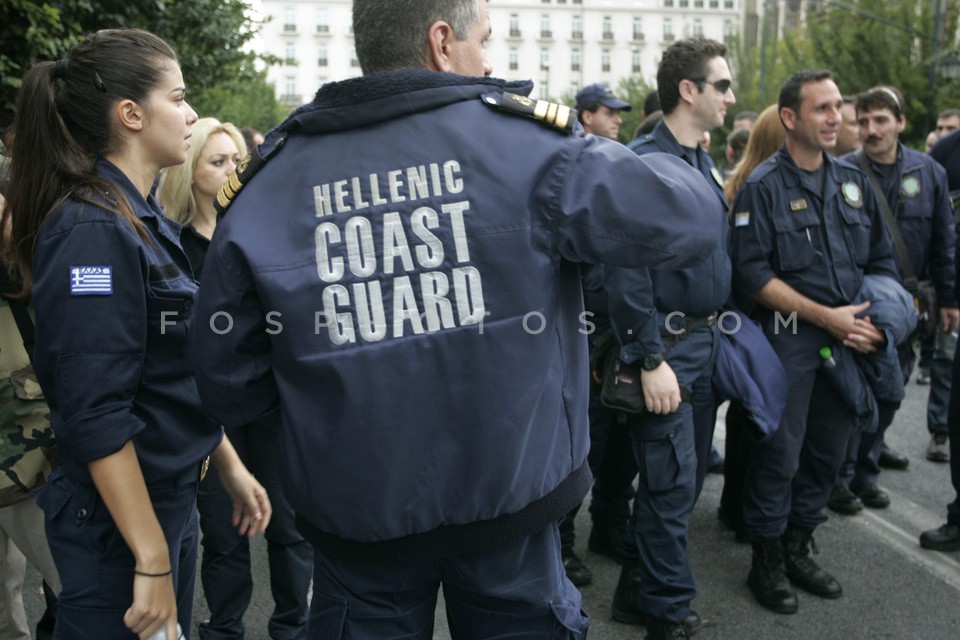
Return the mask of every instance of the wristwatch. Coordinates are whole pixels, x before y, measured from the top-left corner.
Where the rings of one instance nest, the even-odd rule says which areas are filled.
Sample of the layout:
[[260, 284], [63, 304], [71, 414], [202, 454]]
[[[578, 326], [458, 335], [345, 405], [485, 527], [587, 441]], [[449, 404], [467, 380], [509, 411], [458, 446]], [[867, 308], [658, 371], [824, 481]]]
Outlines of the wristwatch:
[[651, 371], [660, 366], [664, 361], [665, 357], [663, 353], [651, 353], [643, 356], [640, 362], [642, 370]]

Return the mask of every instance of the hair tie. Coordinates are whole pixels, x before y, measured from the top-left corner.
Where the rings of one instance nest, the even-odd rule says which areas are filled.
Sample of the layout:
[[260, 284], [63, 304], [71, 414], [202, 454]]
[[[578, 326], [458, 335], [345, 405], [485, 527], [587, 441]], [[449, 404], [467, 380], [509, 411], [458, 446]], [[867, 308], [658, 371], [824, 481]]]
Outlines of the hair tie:
[[899, 100], [897, 96], [892, 89], [884, 86], [879, 86], [872, 89], [875, 91], [879, 91], [884, 93], [890, 97], [893, 101], [899, 111], [902, 111], [902, 107]]
[[61, 58], [55, 61], [54, 72], [54, 79], [61, 79], [65, 78], [67, 72], [69, 61]]
[[92, 70], [92, 75], [93, 83], [96, 89], [101, 93], [106, 94], [107, 90], [99, 74], [96, 70]]

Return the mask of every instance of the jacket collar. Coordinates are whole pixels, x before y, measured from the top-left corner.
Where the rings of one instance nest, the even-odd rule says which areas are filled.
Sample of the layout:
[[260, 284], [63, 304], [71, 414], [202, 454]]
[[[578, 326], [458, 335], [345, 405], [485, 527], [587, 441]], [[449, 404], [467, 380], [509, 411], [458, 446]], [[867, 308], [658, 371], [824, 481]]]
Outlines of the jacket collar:
[[161, 235], [175, 243], [179, 243], [179, 237], [180, 225], [166, 217], [152, 192], [145, 199], [126, 175], [118, 167], [108, 160], [101, 157], [96, 162], [95, 171], [97, 175], [110, 181], [117, 186], [130, 205], [135, 215], [145, 221], [154, 220], [154, 224]]
[[379, 73], [327, 84], [320, 88], [312, 102], [297, 109], [278, 128], [285, 131], [313, 134], [341, 131], [437, 108], [454, 103], [478, 98], [483, 94], [498, 90], [528, 95], [533, 87], [532, 81], [506, 81], [501, 79], [482, 77], [469, 77], [420, 69], [403, 70]]
[[[784, 177], [786, 187], [797, 187], [801, 186], [806, 176], [803, 170], [799, 168], [789, 153], [785, 143], [778, 152], [778, 158], [780, 167]], [[837, 170], [837, 165], [839, 161], [825, 152], [821, 152], [823, 155], [823, 165], [828, 178], [827, 183], [835, 183], [839, 181]]]

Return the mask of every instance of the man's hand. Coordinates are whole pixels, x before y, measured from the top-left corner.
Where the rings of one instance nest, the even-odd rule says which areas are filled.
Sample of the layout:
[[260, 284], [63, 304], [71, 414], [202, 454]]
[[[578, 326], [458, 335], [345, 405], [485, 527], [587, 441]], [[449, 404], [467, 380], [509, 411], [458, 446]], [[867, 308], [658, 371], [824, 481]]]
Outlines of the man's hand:
[[641, 383], [647, 410], [655, 414], [667, 415], [677, 410], [681, 401], [679, 385], [675, 374], [667, 362], [663, 362], [657, 368], [650, 371], [645, 370], [641, 371]]
[[939, 311], [940, 316], [941, 326], [944, 332], [949, 335], [955, 332], [960, 326], [960, 309], [953, 307], [941, 307]]
[[871, 353], [876, 351], [876, 346], [885, 342], [885, 335], [876, 328], [869, 317], [859, 318], [854, 321], [855, 331], [850, 334], [843, 340], [843, 344], [863, 353]]
[[865, 353], [870, 353], [876, 350], [876, 345], [882, 344], [885, 339], [884, 334], [875, 327], [869, 318], [860, 318], [856, 316], [869, 308], [871, 302], [867, 301], [857, 305], [848, 305], [826, 309], [822, 316], [822, 326], [834, 337], [842, 341], [844, 345]]

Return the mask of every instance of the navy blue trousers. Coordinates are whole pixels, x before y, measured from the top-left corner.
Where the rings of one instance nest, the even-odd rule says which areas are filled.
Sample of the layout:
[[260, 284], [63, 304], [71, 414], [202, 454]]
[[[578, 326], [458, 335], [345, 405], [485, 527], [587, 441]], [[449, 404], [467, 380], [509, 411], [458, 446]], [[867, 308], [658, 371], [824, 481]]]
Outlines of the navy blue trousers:
[[957, 495], [956, 499], [948, 505], [947, 514], [948, 521], [960, 527], [960, 349], [956, 349], [953, 365], [948, 421], [948, 428], [950, 452], [949, 462], [952, 485]]
[[641, 576], [638, 606], [650, 616], [679, 623], [690, 614], [690, 604], [698, 591], [687, 556], [689, 518], [696, 500], [700, 479], [698, 460], [698, 444], [705, 444], [704, 453], [709, 458], [710, 439], [699, 440], [697, 426], [715, 413], [712, 377], [719, 335], [715, 329], [706, 328], [694, 332], [671, 347], [666, 358], [682, 387], [690, 389], [693, 401], [682, 403], [677, 411], [667, 415], [645, 414], [628, 417], [633, 454], [638, 471], [638, 482], [629, 534], [637, 553]]
[[[273, 515], [264, 536], [266, 538], [271, 592], [275, 606], [267, 626], [271, 640], [291, 640], [296, 638], [306, 623], [308, 607], [307, 596], [312, 570], [312, 549], [295, 528], [293, 510], [282, 493], [277, 452], [278, 431], [258, 424], [227, 430], [227, 434], [242, 461], [267, 490], [273, 509]], [[250, 546], [247, 538], [240, 535], [231, 524], [232, 502], [213, 469], [201, 484], [197, 502], [202, 532], [202, 548], [201, 579], [211, 618], [198, 626], [200, 640], [234, 640], [244, 638], [243, 617], [250, 602], [253, 588], [250, 565]]]
[[784, 416], [778, 429], [771, 437], [752, 448], [747, 474], [744, 501], [744, 530], [751, 541], [772, 540], [781, 537], [788, 525], [804, 531], [812, 531], [828, 517], [822, 512], [844, 458], [853, 422], [853, 413], [839, 396], [821, 368], [820, 348], [836, 342], [825, 330], [798, 320], [796, 335], [788, 328], [781, 328], [778, 336], [768, 329], [767, 334], [788, 375], [789, 394]]
[[[853, 428], [848, 442], [846, 456], [838, 475], [837, 484], [858, 487], [876, 483], [880, 473], [879, 459], [885, 432], [892, 423], [896, 413], [900, 406], [900, 402], [890, 402], [878, 401], [878, 425], [876, 431], [868, 433]], [[903, 376], [903, 385], [907, 383], [912, 372], [915, 359], [912, 341], [897, 346], [897, 352]]]
[[[47, 538], [64, 588], [58, 598], [55, 640], [134, 640], [138, 637], [124, 625], [123, 616], [132, 603], [135, 559], [95, 488], [71, 482], [58, 469], [37, 498], [45, 513]], [[191, 625], [198, 541], [196, 500], [199, 464], [194, 474], [162, 485], [148, 486], [152, 504], [169, 546], [179, 623], [188, 634]]]
[[389, 565], [358, 562], [328, 555], [318, 548], [314, 549], [314, 592], [306, 635], [306, 640], [369, 640], [375, 638], [389, 638], [393, 640], [419, 640], [432, 637], [438, 593], [442, 587], [451, 637], [455, 640], [493, 640], [522, 638], [532, 640], [581, 640], [587, 637], [588, 618], [582, 610], [580, 592], [567, 580], [561, 561], [558, 529], [554, 525], [504, 548], [489, 552], [434, 560]]
[[[591, 388], [589, 407], [590, 433], [590, 449], [588, 461], [594, 480], [589, 510], [594, 527], [604, 530], [624, 530], [630, 517], [630, 501], [635, 493], [632, 484], [637, 471], [630, 445], [629, 431], [625, 422], [621, 421], [617, 412], [602, 405], [599, 398], [599, 391]], [[561, 547], [565, 550], [573, 548], [575, 541], [574, 522], [581, 505], [577, 505], [560, 522]]]

